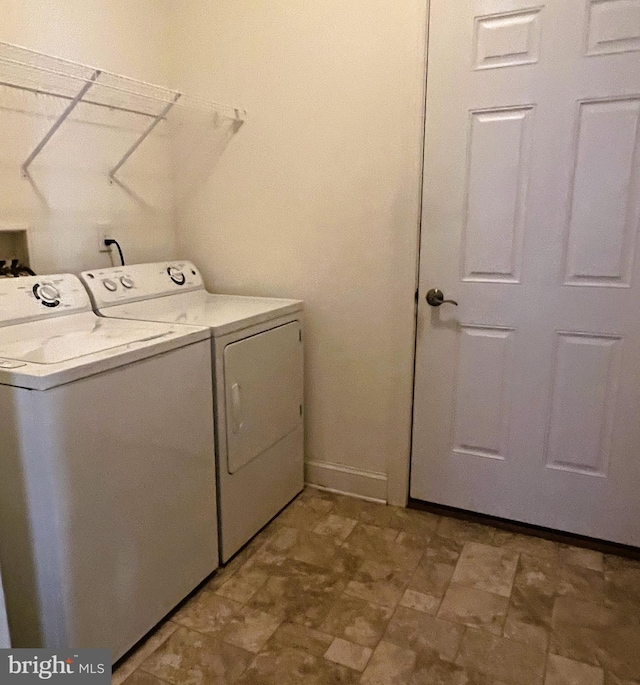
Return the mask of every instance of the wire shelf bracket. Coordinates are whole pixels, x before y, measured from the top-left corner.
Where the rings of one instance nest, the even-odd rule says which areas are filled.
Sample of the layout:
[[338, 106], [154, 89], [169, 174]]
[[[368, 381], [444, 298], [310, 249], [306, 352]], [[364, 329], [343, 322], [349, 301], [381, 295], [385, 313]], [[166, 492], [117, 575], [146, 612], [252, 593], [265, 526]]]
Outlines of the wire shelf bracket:
[[21, 166], [23, 176], [28, 176], [28, 169], [31, 164], [44, 148], [56, 132], [76, 107], [82, 100], [85, 95], [96, 81], [101, 73], [101, 71], [96, 69], [91, 76], [78, 93], [71, 101], [60, 116], [55, 122], [44, 137]]
[[137, 138], [118, 162], [107, 171], [109, 182], [123, 184], [117, 177], [118, 172], [160, 123], [167, 120], [170, 111], [177, 105], [176, 110], [170, 114], [174, 121], [180, 121], [182, 117], [191, 115], [212, 117], [211, 121], [216, 122], [226, 119], [236, 132], [245, 120], [246, 112], [242, 108], [208, 101], [186, 95], [176, 90], [148, 83], [79, 63], [63, 59], [0, 41], [0, 96], [7, 89], [23, 91], [33, 95], [56, 98], [66, 103], [65, 108], [21, 166], [22, 175], [36, 188], [29, 171], [32, 164], [78, 106], [104, 108], [112, 112], [121, 112], [130, 118], [131, 114], [149, 122], [141, 131], [137, 128]]
[[127, 151], [117, 164], [109, 171], [109, 179], [112, 184], [115, 179], [117, 173], [130, 157], [151, 133], [160, 122], [164, 120], [169, 112], [180, 98], [183, 93], [176, 92], [173, 101], [168, 103], [158, 115], [154, 119], [151, 123], [134, 143]]

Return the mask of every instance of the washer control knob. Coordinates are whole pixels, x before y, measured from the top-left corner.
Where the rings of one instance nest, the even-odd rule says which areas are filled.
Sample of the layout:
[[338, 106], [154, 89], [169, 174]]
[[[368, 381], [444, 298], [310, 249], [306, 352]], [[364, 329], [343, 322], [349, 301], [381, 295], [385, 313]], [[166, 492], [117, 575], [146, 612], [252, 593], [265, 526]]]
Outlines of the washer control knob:
[[117, 289], [117, 283], [110, 279], [103, 279], [102, 283], [107, 290], [111, 292], [115, 292]]
[[38, 287], [37, 294], [43, 302], [48, 303], [52, 303], [58, 301], [60, 297], [60, 293], [53, 285], [49, 284], [43, 284]]
[[184, 285], [186, 279], [185, 275], [179, 268], [170, 266], [167, 271], [172, 281], [178, 285]]
[[127, 276], [123, 276], [119, 279], [124, 288], [129, 289], [133, 288], [135, 284], [133, 280], [129, 277]]

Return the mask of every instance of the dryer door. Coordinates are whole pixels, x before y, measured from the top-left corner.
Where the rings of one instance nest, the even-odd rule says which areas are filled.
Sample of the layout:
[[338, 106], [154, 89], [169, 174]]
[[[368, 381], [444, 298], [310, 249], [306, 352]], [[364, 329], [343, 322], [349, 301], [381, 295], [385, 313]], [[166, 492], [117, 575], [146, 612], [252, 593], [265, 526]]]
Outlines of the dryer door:
[[224, 365], [228, 472], [232, 474], [290, 433], [302, 422], [303, 380], [303, 359], [300, 323], [291, 322], [227, 345], [224, 350]]

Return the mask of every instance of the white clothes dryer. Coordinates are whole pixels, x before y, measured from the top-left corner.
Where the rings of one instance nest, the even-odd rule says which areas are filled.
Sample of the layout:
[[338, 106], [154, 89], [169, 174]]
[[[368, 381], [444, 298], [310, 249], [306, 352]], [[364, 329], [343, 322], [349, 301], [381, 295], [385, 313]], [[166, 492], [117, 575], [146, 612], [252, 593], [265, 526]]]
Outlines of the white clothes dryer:
[[92, 647], [110, 648], [115, 661], [127, 651], [218, 566], [215, 469], [209, 331], [205, 328], [105, 319], [95, 315], [83, 284], [73, 275], [0, 279], [0, 560], [12, 646], [17, 647], [77, 648]]
[[209, 327], [211, 334], [214, 375], [220, 545], [221, 561], [225, 563], [302, 490], [304, 475], [303, 387], [303, 340], [302, 301], [213, 294], [206, 291], [200, 273], [191, 262], [179, 261], [100, 269], [82, 273], [81, 278], [90, 292], [95, 311], [103, 316]]

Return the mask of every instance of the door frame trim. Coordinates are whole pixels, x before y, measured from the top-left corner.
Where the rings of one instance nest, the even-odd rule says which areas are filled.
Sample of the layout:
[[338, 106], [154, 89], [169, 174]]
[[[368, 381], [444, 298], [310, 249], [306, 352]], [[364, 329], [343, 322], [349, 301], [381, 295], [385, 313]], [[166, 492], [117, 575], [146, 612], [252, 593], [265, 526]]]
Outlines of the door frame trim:
[[415, 269], [414, 292], [411, 294], [414, 298], [413, 335], [413, 350], [410, 397], [410, 413], [409, 424], [407, 428], [407, 443], [405, 453], [396, 457], [389, 455], [387, 467], [387, 500], [389, 504], [407, 507], [409, 501], [411, 470], [411, 462], [413, 450], [414, 408], [417, 351], [419, 282], [420, 278], [420, 262], [424, 215], [424, 171], [425, 167], [427, 91], [428, 87], [428, 67], [429, 35], [431, 0], [426, 0], [426, 9], [421, 42], [421, 51], [422, 73], [421, 84], [422, 92], [420, 96], [421, 107], [420, 120], [420, 158], [418, 188], [419, 193], [416, 232], [417, 247]]

